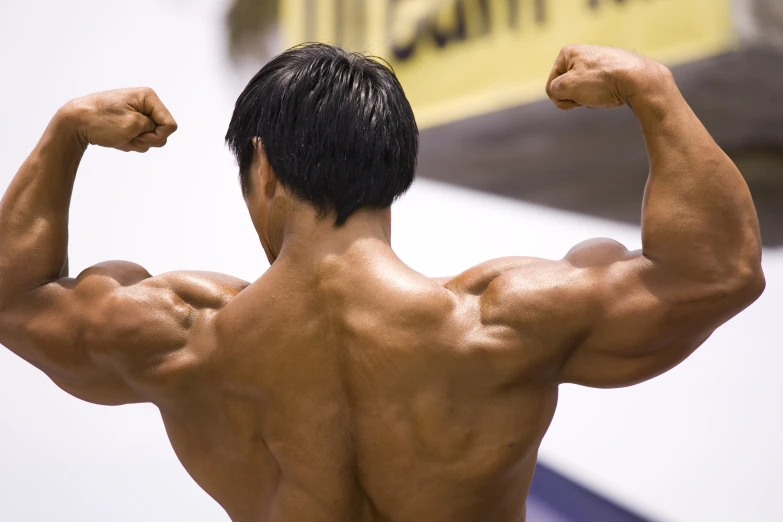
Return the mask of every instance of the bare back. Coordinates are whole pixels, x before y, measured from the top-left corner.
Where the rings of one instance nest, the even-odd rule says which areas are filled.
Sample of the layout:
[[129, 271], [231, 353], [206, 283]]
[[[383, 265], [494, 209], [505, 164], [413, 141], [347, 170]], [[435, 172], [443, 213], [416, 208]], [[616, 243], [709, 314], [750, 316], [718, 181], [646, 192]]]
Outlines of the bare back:
[[632, 52], [591, 46], [567, 46], [559, 55], [546, 86], [548, 95], [559, 108], [632, 106], [643, 130], [651, 165], [642, 212], [642, 250], [631, 253], [614, 240], [592, 239], [573, 247], [562, 260], [507, 258], [489, 261], [446, 281], [431, 280], [405, 266], [391, 250], [391, 218], [389, 208], [359, 208], [339, 227], [286, 192], [258, 148], [246, 202], [271, 268], [252, 285], [223, 274], [181, 271], [153, 276], [134, 262], [112, 261], [96, 264], [74, 278], [68, 276], [68, 210], [77, 168], [88, 143], [139, 152], [164, 145], [177, 124], [151, 89], [108, 91], [69, 102], [56, 115], [0, 200], [0, 343], [47, 374], [61, 388], [79, 398], [105, 406], [149, 401], [160, 408], [172, 445], [191, 476], [226, 509], [234, 522], [417, 522], [509, 522], [522, 520], [538, 447], [554, 413], [559, 383], [608, 388], [632, 385], [662, 374], [690, 355], [714, 330], [756, 300], [764, 288], [760, 234], [752, 199], [739, 171], [712, 139], [678, 91], [668, 69]]
[[481, 300], [492, 274], [472, 274], [462, 278], [468, 288], [452, 291], [391, 260], [368, 266], [335, 258], [316, 274], [306, 277], [275, 267], [232, 300], [219, 314], [214, 333], [194, 342], [194, 351], [210, 361], [198, 374], [209, 376], [195, 393], [189, 379], [161, 410], [171, 441], [180, 459], [197, 482], [227, 509], [233, 520], [414, 521], [519, 521], [524, 514], [525, 498], [531, 481], [539, 443], [554, 413], [558, 388], [533, 379], [536, 370], [521, 355], [520, 337], [508, 327], [482, 323]]

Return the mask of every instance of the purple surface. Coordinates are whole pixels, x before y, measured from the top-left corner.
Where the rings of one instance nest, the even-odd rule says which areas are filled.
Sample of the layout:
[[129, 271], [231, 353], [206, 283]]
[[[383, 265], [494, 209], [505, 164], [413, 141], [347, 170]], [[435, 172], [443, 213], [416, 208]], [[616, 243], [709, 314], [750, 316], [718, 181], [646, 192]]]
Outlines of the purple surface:
[[538, 463], [527, 502], [527, 522], [653, 522], [621, 506], [617, 503], [592, 491], [586, 487], [558, 473], [542, 464]]

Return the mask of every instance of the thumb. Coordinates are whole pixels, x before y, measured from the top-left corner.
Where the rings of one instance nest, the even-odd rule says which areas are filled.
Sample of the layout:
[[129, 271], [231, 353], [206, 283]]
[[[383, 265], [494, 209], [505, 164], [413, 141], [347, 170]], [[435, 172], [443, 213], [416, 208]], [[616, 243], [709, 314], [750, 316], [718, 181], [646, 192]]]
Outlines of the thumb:
[[130, 133], [135, 137], [148, 132], [152, 132], [155, 130], [156, 126], [155, 122], [150, 117], [138, 112], [134, 112], [132, 115], [132, 120], [129, 126]]
[[552, 80], [549, 87], [550, 93], [550, 97], [557, 107], [564, 110], [573, 109], [582, 106], [575, 100], [576, 94], [574, 87], [574, 82], [573, 73], [568, 72]]
[[558, 77], [553, 80], [550, 85], [551, 96], [556, 100], [574, 100], [571, 92], [573, 87], [572, 74], [569, 72]]

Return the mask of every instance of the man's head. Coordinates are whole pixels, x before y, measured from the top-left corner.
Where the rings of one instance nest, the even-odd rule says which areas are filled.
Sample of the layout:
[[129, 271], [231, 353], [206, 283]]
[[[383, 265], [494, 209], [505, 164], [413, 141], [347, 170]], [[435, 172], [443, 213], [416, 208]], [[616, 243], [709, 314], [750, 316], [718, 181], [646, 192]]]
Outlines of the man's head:
[[[323, 44], [310, 44], [291, 49], [274, 58], [255, 75], [238, 99], [226, 137], [227, 142], [239, 164], [241, 186], [256, 227], [261, 235], [281, 217], [276, 215], [298, 202], [305, 202], [315, 209], [320, 218], [333, 217], [335, 226], [340, 227], [358, 209], [386, 209], [409, 188], [414, 178], [418, 148], [418, 131], [411, 108], [397, 79], [389, 68], [372, 59]], [[289, 204], [274, 204], [272, 200], [283, 197]]]

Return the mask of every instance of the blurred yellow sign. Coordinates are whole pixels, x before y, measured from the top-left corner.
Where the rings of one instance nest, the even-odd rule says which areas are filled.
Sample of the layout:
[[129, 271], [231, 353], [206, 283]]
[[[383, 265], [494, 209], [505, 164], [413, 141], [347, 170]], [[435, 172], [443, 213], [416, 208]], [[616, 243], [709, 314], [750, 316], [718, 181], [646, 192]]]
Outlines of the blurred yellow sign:
[[544, 84], [559, 49], [565, 44], [580, 43], [607, 45], [628, 48], [670, 64], [692, 60], [718, 53], [731, 47], [733, 40], [729, 0], [280, 0], [285, 42], [290, 45], [311, 41], [336, 43], [350, 50], [369, 52], [385, 59], [393, 66], [413, 106], [420, 126], [425, 127], [514, 106], [544, 96]]

